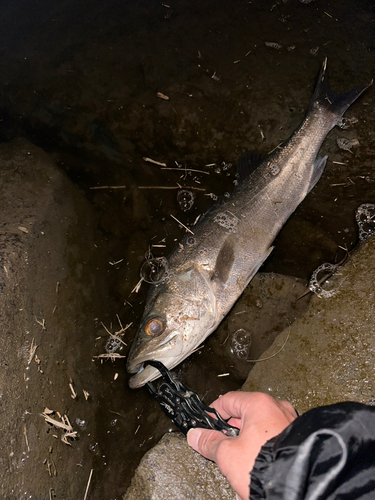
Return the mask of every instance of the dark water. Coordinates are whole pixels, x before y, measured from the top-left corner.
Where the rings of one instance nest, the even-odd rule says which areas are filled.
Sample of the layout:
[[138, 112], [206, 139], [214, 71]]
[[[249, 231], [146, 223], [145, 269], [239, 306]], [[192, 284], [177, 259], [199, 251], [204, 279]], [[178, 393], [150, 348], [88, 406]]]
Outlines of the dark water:
[[[220, 197], [233, 189], [236, 158], [246, 150], [267, 153], [288, 137], [303, 117], [323, 56], [328, 55], [332, 88], [341, 93], [374, 78], [375, 14], [372, 0], [297, 1], [174, 1], [167, 4], [149, 1], [72, 1], [3, 2], [0, 24], [0, 138], [3, 142], [22, 135], [45, 149], [74, 182], [79, 185], [93, 205], [108, 258], [108, 315], [104, 319], [116, 329], [116, 313], [124, 324], [134, 322], [124, 337], [129, 346], [139, 322], [148, 288], [143, 284], [138, 293], [131, 293], [139, 279], [139, 269], [149, 248], [154, 256], [167, 255], [184, 233], [170, 215], [189, 225], [214, 203], [210, 193]], [[337, 261], [357, 243], [354, 209], [363, 202], [374, 202], [374, 123], [375, 117], [374, 92], [372, 88], [347, 114], [359, 120], [348, 129], [331, 132], [322, 149], [330, 157], [322, 180], [281, 230], [276, 248], [262, 269], [306, 279], [322, 261]], [[119, 498], [129, 484], [130, 478], [142, 455], [172, 426], [144, 390], [130, 391], [123, 360], [102, 363], [100, 386], [103, 390], [97, 424], [96, 449], [89, 450], [98, 471], [90, 498]], [[175, 371], [209, 402], [222, 392], [239, 388], [245, 377], [243, 366], [230, 377], [217, 378], [217, 374], [230, 371], [216, 350], [212, 356], [213, 336], [203, 350], [192, 356]], [[177, 190], [168, 187], [196, 188], [193, 208], [185, 213], [177, 203]], [[258, 356], [271, 342], [276, 330], [286, 326], [276, 322], [272, 334], [253, 339], [251, 356]], [[339, 149], [336, 140], [340, 137], [360, 141], [350, 152]], [[179, 170], [167, 170], [143, 160], [144, 156], [151, 158]], [[87, 364], [104, 349], [93, 341], [93, 351], [88, 355]], [[126, 186], [119, 189], [90, 189], [99, 186]], [[228, 323], [223, 325], [221, 337], [228, 331]], [[158, 92], [170, 97], [167, 101], [157, 96]]]

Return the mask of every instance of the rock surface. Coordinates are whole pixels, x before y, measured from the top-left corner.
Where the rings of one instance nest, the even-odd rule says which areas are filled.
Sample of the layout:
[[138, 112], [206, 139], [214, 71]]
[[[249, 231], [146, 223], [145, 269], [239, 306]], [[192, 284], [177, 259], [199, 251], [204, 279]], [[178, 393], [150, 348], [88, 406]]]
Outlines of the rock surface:
[[351, 400], [371, 404], [375, 402], [375, 339], [374, 334], [375, 312], [374, 291], [375, 273], [375, 237], [365, 241], [330, 281], [328, 289], [336, 291], [335, 296], [328, 298], [313, 297], [307, 312], [280, 335], [262, 357], [270, 356], [279, 350], [289, 334], [288, 342], [277, 355], [268, 360], [258, 363], [252, 370], [242, 389], [246, 390], [267, 392], [277, 398], [289, 400], [301, 414], [313, 406], [329, 404], [345, 400]]
[[[90, 433], [95, 433], [96, 394], [95, 367], [90, 355], [95, 342], [94, 315], [99, 313], [101, 301], [106, 292], [98, 252], [94, 245], [92, 210], [80, 191], [58, 169], [43, 151], [24, 140], [19, 139], [10, 144], [0, 145], [0, 351], [0, 428], [1, 442], [0, 465], [0, 495], [2, 499], [51, 498], [66, 499], [83, 498], [94, 457], [89, 451], [91, 440]], [[46, 407], [68, 417], [79, 440], [74, 442], [69, 438], [72, 447], [61, 442], [62, 431], [47, 424], [41, 414]], [[71, 378], [78, 397], [73, 400], [69, 384]], [[84, 398], [83, 389], [91, 393], [88, 401]], [[50, 416], [61, 422], [59, 415], [55, 413]]]
[[202, 457], [188, 446], [185, 436], [180, 433], [171, 433], [163, 436], [160, 442], [144, 456], [132, 480], [131, 486], [123, 498], [125, 500], [157, 500], [170, 499], [199, 500], [212, 499], [235, 500], [236, 495], [216, 465]]

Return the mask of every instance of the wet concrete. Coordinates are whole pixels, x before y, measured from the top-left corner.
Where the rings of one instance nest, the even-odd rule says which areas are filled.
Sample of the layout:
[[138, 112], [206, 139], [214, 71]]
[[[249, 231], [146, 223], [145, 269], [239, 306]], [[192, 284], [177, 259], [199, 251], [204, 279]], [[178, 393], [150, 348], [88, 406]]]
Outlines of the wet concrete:
[[[167, 255], [184, 232], [170, 217], [171, 213], [187, 225], [214, 203], [209, 193], [220, 196], [231, 190], [235, 167], [224, 169], [222, 163], [233, 163], [245, 149], [267, 153], [289, 136], [303, 117], [324, 54], [328, 55], [332, 89], [342, 92], [373, 78], [375, 21], [372, 1], [360, 0], [303, 3], [299, 1], [211, 2], [178, 2], [167, 7], [157, 3], [108, 1], [104, 4], [86, 0], [51, 3], [13, 2], [2, 9], [0, 40], [2, 71], [0, 75], [0, 138], [3, 142], [22, 135], [43, 148], [81, 189], [95, 212], [95, 223], [99, 232], [105, 272], [101, 288], [109, 290], [100, 310], [88, 314], [88, 322], [98, 318], [88, 343], [95, 348], [79, 363], [91, 384], [99, 384], [95, 437], [91, 451], [97, 459], [90, 492], [91, 498], [119, 498], [126, 491], [131, 475], [143, 454], [172, 426], [143, 390], [130, 391], [123, 361], [92, 361], [92, 356], [104, 352], [107, 335], [100, 322], [117, 331], [117, 314], [124, 325], [133, 322], [123, 338], [129, 345], [140, 319], [147, 290], [144, 285], [138, 294], [131, 293], [139, 278], [139, 267], [151, 244], [154, 256]], [[330, 157], [322, 180], [286, 224], [264, 269], [304, 279], [324, 260], [337, 261], [358, 241], [353, 209], [363, 202], [373, 201], [374, 121], [373, 88], [347, 114], [359, 120], [347, 130], [333, 130], [322, 148]], [[176, 373], [209, 401], [222, 392], [240, 387], [246, 376], [244, 367], [228, 369], [228, 359], [222, 359], [213, 335], [204, 348], [179, 367]], [[177, 187], [177, 183], [198, 188], [193, 208], [184, 213], [176, 201], [176, 189], [139, 189], [143, 186]], [[253, 332], [251, 356], [260, 355], [282, 328], [280, 321], [259, 337]], [[166, 170], [142, 160], [147, 156], [176, 168], [175, 162], [210, 173]], [[358, 139], [360, 145], [349, 152], [338, 149], [338, 138]], [[194, 376], [196, 366], [206, 366], [211, 378], [208, 390], [205, 378]], [[217, 336], [224, 343], [229, 329], [223, 324]], [[102, 186], [126, 186], [120, 189], [89, 189]], [[285, 314], [290, 321], [295, 317], [291, 307]], [[216, 374], [231, 372], [231, 376], [217, 379]], [[171, 98], [167, 101], [157, 97], [157, 91]], [[245, 327], [238, 319], [235, 327]]]

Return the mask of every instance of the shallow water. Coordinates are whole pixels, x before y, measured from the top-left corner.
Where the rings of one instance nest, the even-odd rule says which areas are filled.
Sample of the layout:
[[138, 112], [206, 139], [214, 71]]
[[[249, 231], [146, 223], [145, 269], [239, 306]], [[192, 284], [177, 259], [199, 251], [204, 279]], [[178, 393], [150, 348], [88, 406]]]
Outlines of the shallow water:
[[[142, 285], [139, 293], [132, 292], [139, 279], [139, 269], [149, 249], [154, 256], [167, 255], [184, 233], [171, 214], [188, 226], [214, 203], [214, 197], [232, 191], [237, 157], [247, 150], [267, 153], [289, 136], [304, 115], [324, 55], [328, 55], [332, 89], [343, 92], [371, 80], [374, 68], [375, 13], [372, 2], [364, 0], [314, 2], [259, 0], [250, 2], [178, 1], [167, 5], [158, 2], [76, 1], [57, 2], [15, 2], [3, 8], [0, 31], [2, 70], [0, 77], [0, 137], [4, 142], [22, 134], [47, 151], [74, 182], [78, 184], [94, 206], [108, 260], [108, 315], [103, 320], [117, 330], [117, 313], [124, 325], [133, 322], [123, 339], [130, 345], [142, 313], [148, 286]], [[306, 279], [322, 261], [337, 262], [358, 240], [354, 211], [359, 204], [374, 202], [374, 92], [372, 88], [346, 114], [359, 120], [346, 130], [335, 129], [324, 143], [324, 153], [330, 156], [322, 180], [284, 226], [271, 256], [261, 269]], [[97, 414], [97, 431], [90, 454], [98, 471], [90, 498], [120, 498], [140, 458], [172, 426], [145, 391], [128, 389], [124, 360], [103, 363], [100, 372], [101, 413]], [[222, 392], [240, 387], [246, 375], [243, 367], [227, 378], [215, 376], [231, 371], [217, 352], [215, 338], [224, 341], [230, 326], [231, 315], [205, 347], [176, 369], [178, 375], [209, 402]], [[249, 357], [258, 356], [269, 346], [276, 332], [286, 326], [276, 321], [271, 334], [259, 337], [253, 331]], [[98, 324], [86, 362], [91, 365], [93, 356], [103, 352], [107, 333]], [[177, 198], [179, 185], [195, 193], [192, 207], [186, 211]], [[350, 152], [339, 148], [337, 138], [358, 139], [359, 145]], [[145, 156], [167, 164], [169, 170], [143, 160]], [[118, 189], [90, 189], [102, 186], [126, 186]], [[158, 91], [171, 98], [167, 101], [157, 96]], [[243, 298], [243, 309], [249, 311], [249, 304]], [[236, 330], [244, 325], [237, 321]], [[103, 338], [95, 344], [98, 334]]]

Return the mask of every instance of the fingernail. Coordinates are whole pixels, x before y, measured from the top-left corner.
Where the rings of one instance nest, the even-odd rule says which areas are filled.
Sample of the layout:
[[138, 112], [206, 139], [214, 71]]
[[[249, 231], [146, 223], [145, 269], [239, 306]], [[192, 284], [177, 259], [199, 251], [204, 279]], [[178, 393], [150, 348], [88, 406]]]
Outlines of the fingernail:
[[196, 452], [198, 448], [198, 441], [201, 434], [201, 431], [198, 429], [190, 429], [187, 434], [187, 441], [190, 447], [191, 446]]

